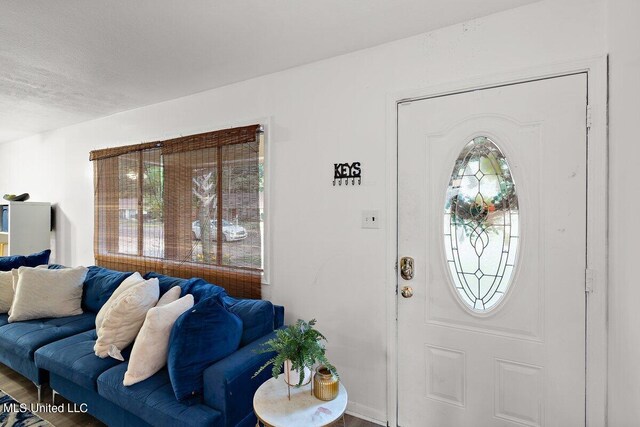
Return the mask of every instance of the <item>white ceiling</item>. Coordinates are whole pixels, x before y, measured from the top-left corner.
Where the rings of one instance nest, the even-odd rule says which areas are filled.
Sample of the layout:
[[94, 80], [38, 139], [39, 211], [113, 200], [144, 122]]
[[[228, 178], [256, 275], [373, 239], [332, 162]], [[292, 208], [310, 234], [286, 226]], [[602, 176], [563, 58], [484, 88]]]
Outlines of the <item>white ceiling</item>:
[[0, 4], [0, 142], [10, 141], [44, 131], [179, 97], [417, 34], [533, 2], [538, 0], [165, 0], [3, 0]]

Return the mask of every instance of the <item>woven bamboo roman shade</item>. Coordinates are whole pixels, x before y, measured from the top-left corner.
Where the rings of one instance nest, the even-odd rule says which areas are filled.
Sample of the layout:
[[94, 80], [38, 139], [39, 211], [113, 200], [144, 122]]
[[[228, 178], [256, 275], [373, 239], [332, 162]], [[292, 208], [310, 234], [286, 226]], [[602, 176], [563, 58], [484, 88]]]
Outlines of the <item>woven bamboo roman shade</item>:
[[95, 214], [94, 251], [97, 265], [124, 271], [152, 271], [183, 278], [199, 277], [225, 288], [230, 295], [248, 298], [260, 298], [263, 252], [262, 197], [263, 167], [263, 137], [259, 124], [181, 137], [168, 140], [91, 151], [90, 160], [94, 162]]

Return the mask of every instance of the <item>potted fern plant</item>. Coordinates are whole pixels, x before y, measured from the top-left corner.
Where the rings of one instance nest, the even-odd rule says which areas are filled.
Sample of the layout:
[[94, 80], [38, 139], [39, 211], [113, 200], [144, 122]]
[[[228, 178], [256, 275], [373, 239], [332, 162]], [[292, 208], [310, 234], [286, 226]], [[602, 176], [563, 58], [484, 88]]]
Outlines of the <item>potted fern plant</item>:
[[296, 323], [285, 328], [276, 330], [276, 337], [265, 342], [257, 352], [261, 354], [263, 353], [276, 352], [275, 356], [270, 359], [254, 373], [254, 378], [270, 365], [272, 365], [272, 377], [277, 378], [283, 371], [284, 366], [286, 371], [295, 373], [298, 377], [297, 381], [286, 380], [292, 378], [285, 371], [285, 379], [289, 385], [299, 387], [309, 382], [311, 378], [311, 368], [318, 363], [323, 365], [338, 379], [337, 369], [326, 359], [324, 343], [326, 339], [318, 330], [314, 329], [316, 322], [315, 318], [307, 322], [299, 319]]

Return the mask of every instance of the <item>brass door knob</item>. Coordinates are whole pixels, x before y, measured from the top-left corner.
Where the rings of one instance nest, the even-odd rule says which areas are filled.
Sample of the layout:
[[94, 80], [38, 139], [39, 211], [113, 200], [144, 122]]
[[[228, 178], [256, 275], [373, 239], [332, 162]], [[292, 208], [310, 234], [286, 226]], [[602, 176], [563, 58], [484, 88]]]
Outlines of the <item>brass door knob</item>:
[[401, 295], [405, 298], [411, 298], [413, 295], [413, 291], [412, 287], [408, 286], [404, 286], [401, 290]]

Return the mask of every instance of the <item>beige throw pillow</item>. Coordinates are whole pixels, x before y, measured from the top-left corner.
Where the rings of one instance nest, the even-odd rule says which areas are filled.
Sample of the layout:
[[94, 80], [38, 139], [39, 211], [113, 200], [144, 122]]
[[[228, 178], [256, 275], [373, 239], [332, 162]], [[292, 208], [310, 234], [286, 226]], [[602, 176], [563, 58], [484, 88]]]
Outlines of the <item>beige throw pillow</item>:
[[0, 314], [6, 313], [10, 310], [14, 295], [13, 282], [13, 276], [12, 271], [0, 272]]
[[159, 297], [159, 283], [156, 277], [137, 284], [120, 293], [105, 313], [101, 326], [96, 333], [98, 337], [94, 347], [95, 354], [103, 359], [109, 356], [119, 360], [124, 360], [121, 355], [121, 351], [133, 342], [143, 324], [147, 311], [157, 304]]
[[25, 267], [20, 267], [10, 314], [8, 321], [13, 322], [33, 319], [65, 317], [82, 314], [81, 303], [84, 282], [88, 269], [84, 267], [80, 267], [57, 270], [40, 269]]
[[123, 384], [129, 386], [142, 381], [152, 376], [166, 365], [167, 361], [170, 334], [174, 323], [181, 314], [193, 307], [194, 302], [193, 295], [189, 294], [171, 303], [153, 308], [148, 311], [143, 325], [135, 341], [130, 358], [128, 369], [125, 374]]
[[[15, 290], [16, 290], [19, 277], [19, 274], [18, 269], [12, 269], [11, 271], [13, 279], [12, 282], [13, 296], [15, 296]], [[7, 314], [10, 316], [11, 314], [11, 309], [10, 307]]]
[[162, 296], [159, 300], [156, 306], [158, 307], [161, 306], [166, 305], [178, 300], [180, 297], [182, 290], [180, 286], [177, 286], [173, 287]]
[[145, 282], [142, 276], [137, 271], [130, 276], [125, 279], [116, 289], [111, 296], [107, 301], [101, 308], [98, 313], [96, 317], [96, 332], [100, 329], [105, 315], [109, 308], [113, 303], [123, 292], [132, 287], [141, 283]]

